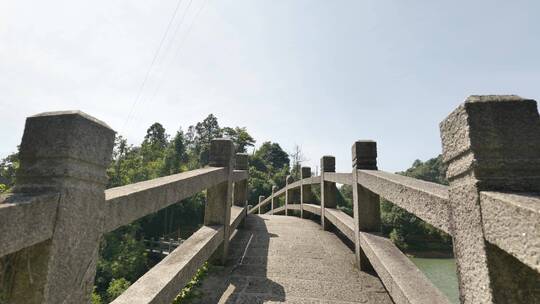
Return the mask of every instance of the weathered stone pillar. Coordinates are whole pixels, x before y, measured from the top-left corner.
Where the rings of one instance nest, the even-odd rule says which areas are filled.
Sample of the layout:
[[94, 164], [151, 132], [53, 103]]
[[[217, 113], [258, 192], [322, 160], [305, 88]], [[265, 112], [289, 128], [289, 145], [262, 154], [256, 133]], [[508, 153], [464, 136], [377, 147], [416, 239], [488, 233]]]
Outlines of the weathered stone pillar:
[[[300, 188], [300, 217], [304, 219], [303, 210], [304, 212], [303, 204], [306, 203], [311, 203], [313, 200], [312, 189], [311, 184], [304, 184], [304, 182], [302, 182], [302, 184]], [[311, 177], [311, 168], [309, 167], [302, 167], [301, 170], [301, 177], [302, 181], [303, 179]]]
[[27, 118], [20, 150], [20, 166], [17, 176], [17, 184], [12, 192], [34, 194], [49, 192], [60, 193], [54, 232], [51, 239], [22, 250], [17, 255], [12, 291], [7, 302], [24, 304], [41, 303], [89, 303], [93, 287], [104, 216], [102, 208], [105, 200], [104, 192], [107, 181], [106, 168], [110, 164], [115, 133], [104, 123], [86, 114], [77, 111], [44, 113]]
[[275, 197], [274, 197], [276, 190], [277, 192], [277, 186], [272, 186], [272, 190], [271, 203], [271, 209], [273, 212], [275, 205], [274, 207], [274, 203]]
[[224, 225], [224, 238], [222, 248], [217, 250], [213, 258], [213, 262], [224, 264], [226, 260], [228, 251], [230, 232], [230, 218], [232, 199], [232, 177], [234, 162], [234, 145], [232, 141], [228, 139], [214, 139], [211, 143], [209, 157], [209, 166], [216, 167], [225, 167], [228, 177], [226, 181], [207, 189], [207, 202], [205, 210], [204, 225]]
[[288, 189], [288, 187], [292, 182], [293, 184], [293, 177], [290, 175], [289, 174], [286, 178], [286, 182], [285, 201], [285, 213], [286, 217], [288, 214], [288, 205], [293, 202], [293, 190]]
[[325, 173], [330, 172], [335, 172], [335, 156], [323, 156], [321, 159], [321, 180], [320, 184], [321, 198], [321, 224], [324, 230], [329, 230], [332, 225], [325, 217], [325, 208], [337, 208], [337, 188], [335, 183], [333, 182], [324, 181]]
[[266, 196], [261, 196], [263, 195], [259, 196], [259, 201], [258, 210], [258, 214], [261, 214], [261, 206], [260, 204], [264, 201], [265, 197]]
[[[239, 181], [234, 183], [234, 193], [233, 197], [234, 205], [242, 207], [246, 207], [248, 196], [248, 180], [247, 179]], [[237, 153], [235, 159], [235, 170], [241, 170], [248, 171], [248, 154], [244, 153]]]
[[450, 227], [453, 237], [453, 245], [457, 266], [461, 303], [540, 303], [539, 275], [510, 255], [484, 239], [479, 193], [484, 190], [499, 191], [517, 191], [536, 192], [540, 191], [540, 121], [535, 101], [523, 99], [517, 96], [471, 96], [440, 124], [443, 149], [443, 160], [448, 165], [447, 176], [450, 183], [449, 194], [451, 211], [450, 220]]
[[358, 170], [377, 170], [377, 149], [376, 142], [372, 141], [356, 141], [352, 147], [352, 163], [353, 169], [352, 174], [353, 208], [355, 228], [355, 248], [356, 258], [358, 265], [361, 270], [367, 270], [373, 268], [360, 246], [359, 231], [372, 232], [379, 232], [381, 229], [380, 206], [380, 201], [379, 196], [358, 184]]

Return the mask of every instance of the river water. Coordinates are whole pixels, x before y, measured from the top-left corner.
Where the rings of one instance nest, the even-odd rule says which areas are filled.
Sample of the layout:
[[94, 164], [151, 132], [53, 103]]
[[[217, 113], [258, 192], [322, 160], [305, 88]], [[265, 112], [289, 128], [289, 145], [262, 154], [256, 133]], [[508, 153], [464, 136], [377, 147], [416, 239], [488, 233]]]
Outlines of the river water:
[[413, 262], [431, 281], [439, 289], [449, 298], [452, 303], [459, 303], [458, 286], [456, 271], [456, 266], [453, 258], [410, 258]]

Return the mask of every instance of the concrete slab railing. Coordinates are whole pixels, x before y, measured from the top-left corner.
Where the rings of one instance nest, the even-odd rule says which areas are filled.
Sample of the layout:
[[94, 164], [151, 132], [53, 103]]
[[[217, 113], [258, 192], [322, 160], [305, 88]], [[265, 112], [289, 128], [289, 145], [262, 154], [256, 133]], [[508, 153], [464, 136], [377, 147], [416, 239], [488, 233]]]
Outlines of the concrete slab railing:
[[227, 255], [230, 236], [247, 214], [247, 154], [235, 154], [232, 140], [220, 139], [211, 141], [209, 167], [106, 190], [106, 169], [110, 162], [115, 133], [104, 123], [81, 112], [50, 112], [27, 118], [20, 150], [20, 167], [13, 193], [0, 196], [0, 257], [9, 256], [10, 265], [1, 271], [14, 270], [9, 282], [0, 282], [9, 289], [7, 303], [88, 303], [93, 288], [100, 239], [103, 234], [167, 207], [203, 190], [207, 191], [204, 226], [171, 252], [160, 262], [131, 286], [113, 303], [170, 303], [207, 259], [212, 256], [216, 263], [223, 263]]
[[[448, 303], [446, 299], [398, 248], [381, 235], [380, 199], [385, 198], [452, 236], [461, 303], [539, 303], [540, 299], [540, 121], [536, 101], [513, 96], [471, 96], [440, 124], [443, 152], [449, 186], [443, 186], [377, 170], [377, 144], [373, 141], [356, 141], [352, 147], [352, 169], [350, 173], [336, 173], [334, 156], [321, 157], [321, 176], [311, 176], [311, 168], [301, 167], [301, 178], [296, 182], [288, 175], [283, 189], [273, 188], [269, 198], [260, 197], [258, 204], [248, 210], [250, 214], [267, 209], [270, 214], [293, 212], [302, 216], [320, 217], [321, 228], [328, 230], [337, 229], [354, 244], [357, 264], [361, 270], [375, 269], [395, 303]], [[93, 286], [100, 239], [103, 234], [178, 202], [202, 190], [207, 192], [204, 226], [131, 286], [113, 303], [169, 303], [209, 257], [218, 262], [225, 262], [231, 233], [247, 214], [247, 154], [235, 154], [231, 140], [214, 140], [211, 145], [209, 167], [121, 187], [106, 190], [106, 169], [111, 160], [114, 132], [104, 123], [81, 112], [54, 112], [28, 117], [20, 149], [20, 167], [13, 193], [0, 197], [0, 257], [10, 256], [15, 274], [9, 284], [8, 303], [88, 303]], [[353, 192], [353, 217], [337, 209], [337, 184], [351, 184]], [[320, 200], [316, 201], [312, 191], [315, 184], [320, 188]], [[275, 199], [283, 196], [285, 205], [279, 207]]]
[[[448, 166], [447, 175], [450, 185], [444, 186], [377, 170], [377, 150], [375, 141], [356, 141], [352, 147], [353, 173], [335, 173], [335, 160], [331, 155], [321, 158], [321, 176], [306, 178], [295, 182], [287, 181], [286, 186], [252, 208], [248, 213], [253, 213], [294, 189], [303, 189], [302, 185], [320, 184], [321, 202], [292, 204], [287, 198], [284, 206], [272, 205], [268, 213], [276, 214], [294, 210], [306, 211], [321, 216], [321, 225], [326, 229], [331, 226], [337, 228], [354, 243], [358, 264], [361, 269], [375, 269], [396, 303], [442, 303], [446, 301], [404, 255], [388, 240], [379, 236], [380, 226], [380, 197], [384, 198], [414, 214], [428, 223], [452, 236], [459, 286], [461, 303], [540, 303], [540, 121], [536, 101], [512, 96], [471, 96], [440, 124], [444, 162]], [[336, 209], [336, 183], [353, 185], [353, 218]]]

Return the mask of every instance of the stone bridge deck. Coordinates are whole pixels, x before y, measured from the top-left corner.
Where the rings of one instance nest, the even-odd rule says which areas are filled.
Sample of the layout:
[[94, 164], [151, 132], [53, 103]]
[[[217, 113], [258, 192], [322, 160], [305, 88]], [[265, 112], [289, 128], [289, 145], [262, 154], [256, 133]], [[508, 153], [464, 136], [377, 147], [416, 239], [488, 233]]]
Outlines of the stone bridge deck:
[[246, 219], [244, 227], [238, 230], [230, 245], [230, 258], [225, 267], [214, 267], [199, 289], [202, 295], [195, 303], [228, 303], [233, 304], [286, 303], [393, 303], [378, 277], [374, 274], [359, 271], [354, 266], [354, 253], [333, 233], [322, 230], [318, 224], [309, 220], [286, 216], [262, 215], [249, 215]]

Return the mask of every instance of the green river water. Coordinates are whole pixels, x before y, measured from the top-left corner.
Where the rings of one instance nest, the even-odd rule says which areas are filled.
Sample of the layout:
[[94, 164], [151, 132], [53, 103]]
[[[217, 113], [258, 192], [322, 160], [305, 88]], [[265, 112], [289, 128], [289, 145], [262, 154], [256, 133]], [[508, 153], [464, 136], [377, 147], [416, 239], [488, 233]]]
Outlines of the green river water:
[[449, 298], [452, 303], [459, 303], [458, 288], [456, 273], [456, 266], [453, 258], [410, 258], [413, 262], [431, 281], [438, 288]]

